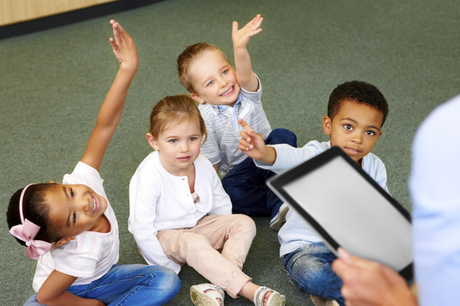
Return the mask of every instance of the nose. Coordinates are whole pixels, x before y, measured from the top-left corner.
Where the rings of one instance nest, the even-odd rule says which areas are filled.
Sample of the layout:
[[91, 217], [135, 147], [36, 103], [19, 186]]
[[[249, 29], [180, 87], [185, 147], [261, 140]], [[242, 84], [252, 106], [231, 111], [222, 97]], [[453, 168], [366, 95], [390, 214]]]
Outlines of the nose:
[[93, 201], [91, 196], [86, 194], [81, 196], [77, 199], [76, 200], [76, 205], [83, 211], [92, 213], [93, 209]]
[[181, 142], [180, 149], [180, 153], [183, 153], [188, 152], [189, 149], [188, 144], [187, 142], [183, 142], [182, 144]]
[[221, 77], [220, 80], [220, 88], [221, 88], [225, 87], [228, 83], [228, 82], [225, 78]]
[[361, 144], [363, 140], [363, 133], [358, 131], [357, 131], [353, 134], [352, 141], [358, 144]]

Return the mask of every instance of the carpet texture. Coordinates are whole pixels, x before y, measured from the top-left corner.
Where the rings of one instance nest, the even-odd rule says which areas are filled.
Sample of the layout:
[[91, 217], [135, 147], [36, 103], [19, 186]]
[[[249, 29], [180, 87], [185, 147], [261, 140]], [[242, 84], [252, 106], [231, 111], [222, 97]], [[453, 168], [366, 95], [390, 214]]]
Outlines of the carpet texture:
[[[109, 147], [101, 168], [107, 194], [118, 218], [120, 230], [120, 263], [144, 263], [132, 236], [127, 229], [129, 180], [139, 164], [151, 150], [145, 138], [150, 110], [163, 96], [187, 93], [177, 80], [176, 59], [185, 46], [201, 41], [217, 44], [232, 60], [233, 56], [231, 35], [232, 21], [237, 20], [241, 27], [259, 13], [264, 17], [263, 31], [251, 39], [248, 46], [253, 68], [262, 81], [264, 109], [273, 128], [283, 127], [296, 132], [299, 147], [311, 140], [327, 141], [321, 125], [330, 92], [336, 85], [348, 80], [363, 80], [376, 85], [388, 99], [390, 111], [381, 136], [373, 151], [385, 162], [388, 173], [388, 187], [394, 198], [410, 211], [411, 205], [406, 183], [410, 173], [411, 143], [416, 129], [425, 116], [435, 107], [458, 93], [460, 79], [458, 14], [460, 2], [452, 0], [438, 2], [423, 0], [397, 1], [393, 0], [371, 1], [258, 0], [248, 1], [170, 0], [27, 35], [0, 40], [0, 207], [3, 212], [0, 216], [0, 305], [21, 305], [33, 294], [32, 283], [36, 262], [28, 259], [25, 250], [8, 234], [5, 214], [10, 196], [18, 189], [31, 182], [61, 181], [64, 174], [70, 172], [82, 155], [95, 122], [99, 108], [115, 76], [119, 65], [113, 54], [108, 40], [112, 35], [109, 19], [116, 19], [132, 35], [138, 48], [140, 67], [129, 91], [122, 119]], [[244, 267], [255, 283], [271, 287], [286, 295], [288, 305], [312, 305], [308, 296], [289, 282], [278, 255], [279, 247], [276, 233], [268, 228], [269, 218], [255, 218], [258, 232]], [[206, 281], [188, 266], [180, 274], [182, 290], [168, 305], [192, 305], [188, 295], [190, 286]], [[248, 300], [226, 298], [225, 305], [252, 305]], [[434, 149], [442, 149], [433, 139]]]

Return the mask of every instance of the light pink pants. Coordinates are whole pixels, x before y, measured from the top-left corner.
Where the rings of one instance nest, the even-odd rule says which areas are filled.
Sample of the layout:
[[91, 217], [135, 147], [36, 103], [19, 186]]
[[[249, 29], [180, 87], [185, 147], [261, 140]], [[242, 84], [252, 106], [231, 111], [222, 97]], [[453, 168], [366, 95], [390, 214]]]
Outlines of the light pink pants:
[[215, 215], [205, 216], [198, 221], [196, 226], [189, 228], [169, 230], [162, 230], [157, 233], [157, 237], [165, 253], [169, 258], [177, 263], [186, 263], [207, 279], [212, 283], [220, 287], [235, 299], [242, 288], [251, 278], [242, 272], [242, 267], [248, 252], [256, 233], [256, 228], [253, 220], [245, 215], [233, 214], [235, 215]]

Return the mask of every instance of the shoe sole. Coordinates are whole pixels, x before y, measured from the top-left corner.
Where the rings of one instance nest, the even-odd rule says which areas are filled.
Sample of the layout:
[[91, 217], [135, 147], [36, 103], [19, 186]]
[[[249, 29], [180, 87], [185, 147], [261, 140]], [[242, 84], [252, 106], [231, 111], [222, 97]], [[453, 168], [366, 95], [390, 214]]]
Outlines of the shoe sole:
[[217, 306], [221, 305], [219, 303], [215, 298], [192, 286], [190, 289], [190, 297], [192, 301], [193, 304], [197, 306]]
[[[286, 220], [286, 216], [289, 210], [289, 208], [285, 203], [279, 208], [282, 210], [280, 210], [274, 218], [277, 218], [274, 220], [272, 219], [270, 223], [270, 228], [274, 230], [279, 230], [284, 224]], [[284, 205], [286, 205], [287, 206], [283, 209], [281, 209], [282, 207]]]

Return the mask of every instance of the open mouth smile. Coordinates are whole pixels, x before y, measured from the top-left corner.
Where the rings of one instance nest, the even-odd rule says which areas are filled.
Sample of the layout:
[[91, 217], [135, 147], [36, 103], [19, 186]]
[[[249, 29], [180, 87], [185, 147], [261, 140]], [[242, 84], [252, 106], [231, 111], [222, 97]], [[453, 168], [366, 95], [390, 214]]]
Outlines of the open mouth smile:
[[228, 95], [232, 93], [234, 89], [234, 86], [231, 86], [227, 91], [223, 92], [220, 96], [224, 96]]
[[95, 215], [98, 209], [98, 202], [95, 196], [92, 196], [93, 204], [93, 215]]

